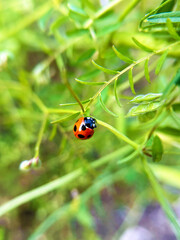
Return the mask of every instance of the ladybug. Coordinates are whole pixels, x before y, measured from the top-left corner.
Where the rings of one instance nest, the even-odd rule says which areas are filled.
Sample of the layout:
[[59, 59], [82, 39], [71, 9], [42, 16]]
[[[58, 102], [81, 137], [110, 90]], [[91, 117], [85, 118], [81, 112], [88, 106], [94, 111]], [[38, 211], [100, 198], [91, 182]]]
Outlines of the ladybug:
[[74, 125], [73, 131], [76, 138], [77, 137], [79, 139], [84, 140], [88, 139], [92, 137], [94, 133], [94, 128], [96, 128], [96, 120], [94, 118], [90, 117], [82, 117], [78, 119]]

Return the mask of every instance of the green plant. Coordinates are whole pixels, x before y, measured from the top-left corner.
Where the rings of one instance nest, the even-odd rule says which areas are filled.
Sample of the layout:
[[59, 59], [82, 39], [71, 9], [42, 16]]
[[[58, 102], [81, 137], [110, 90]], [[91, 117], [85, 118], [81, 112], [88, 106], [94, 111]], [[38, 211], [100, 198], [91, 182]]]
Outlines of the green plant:
[[[23, 5], [23, 9], [17, 7], [18, 11], [13, 8], [14, 4], [21, 2], [16, 0], [12, 0], [3, 6], [4, 10], [1, 21], [1, 25], [6, 24], [0, 31], [1, 50], [0, 54], [1, 114], [2, 112], [0, 145], [2, 177], [1, 183], [7, 182], [1, 191], [7, 195], [6, 188], [12, 190], [8, 197], [13, 199], [5, 202], [0, 208], [0, 217], [18, 207], [33, 200], [36, 214], [35, 223], [41, 223], [38, 228], [31, 226], [27, 239], [37, 239], [47, 231], [50, 227], [61, 219], [66, 219], [60, 228], [74, 218], [82, 224], [86, 230], [82, 239], [100, 239], [95, 231], [91, 230], [93, 222], [88, 203], [93, 197], [98, 196], [103, 188], [109, 188], [118, 181], [133, 186], [132, 175], [139, 188], [132, 190], [144, 200], [153, 199], [151, 188], [170, 222], [175, 235], [180, 240], [180, 227], [177, 217], [168, 201], [178, 197], [166, 192], [160, 182], [179, 188], [180, 173], [178, 159], [180, 128], [179, 112], [180, 108], [179, 97], [180, 74], [179, 67], [180, 45], [179, 28], [180, 18], [179, 3], [172, 0], [164, 1], [157, 6], [147, 1], [134, 0], [129, 3], [124, 3], [120, 0], [109, 1], [107, 5], [103, 6], [95, 1], [60, 1], [56, 0], [46, 2], [29, 0], [29, 6]], [[98, 127], [93, 138], [87, 141], [79, 141], [74, 139], [72, 128], [74, 122], [79, 116], [92, 114], [97, 120]], [[28, 185], [17, 184], [14, 190], [11, 186], [13, 182], [24, 177]], [[69, 202], [69, 191], [79, 188], [74, 198]], [[44, 195], [57, 189], [53, 197]], [[30, 171], [23, 173], [18, 172], [18, 166], [21, 162], [20, 170]], [[69, 232], [67, 239], [75, 239]], [[53, 239], [53, 232], [48, 235], [48, 239]], [[17, 212], [13, 211], [12, 215], [15, 219]], [[153, 9], [149, 14], [145, 15], [149, 9]], [[30, 159], [22, 164], [22, 159]], [[39, 169], [40, 162], [39, 157], [43, 163]], [[49, 206], [51, 199], [53, 204]], [[144, 182], [141, 187], [140, 181]]]

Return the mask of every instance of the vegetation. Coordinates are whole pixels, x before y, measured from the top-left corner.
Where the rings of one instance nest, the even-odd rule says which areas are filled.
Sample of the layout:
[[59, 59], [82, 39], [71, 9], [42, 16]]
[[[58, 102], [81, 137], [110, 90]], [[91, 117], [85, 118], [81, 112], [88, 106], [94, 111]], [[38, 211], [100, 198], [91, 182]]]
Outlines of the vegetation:
[[[175, 0], [154, 1], [140, 0], [123, 1], [119, 0], [96, 1], [92, 0], [37, 1], [5, 0], [1, 3], [0, 32], [0, 124], [0, 174], [1, 195], [0, 200], [0, 239], [84, 239], [104, 239], [102, 232], [97, 229], [96, 223], [98, 217], [106, 218], [106, 197], [110, 199], [108, 203], [113, 210], [128, 208], [123, 225], [119, 224], [118, 229], [113, 229], [107, 239], [119, 239], [125, 229], [138, 224], [146, 207], [155, 202], [159, 203], [165, 214], [174, 235], [180, 240], [180, 227], [177, 216], [171, 205], [178, 199], [180, 184], [179, 145], [180, 139], [180, 60], [180, 3]], [[93, 137], [85, 141], [76, 139], [72, 131], [75, 121], [82, 116], [93, 116], [97, 122], [97, 128]], [[134, 218], [130, 217], [135, 205], [139, 207], [139, 215]]]

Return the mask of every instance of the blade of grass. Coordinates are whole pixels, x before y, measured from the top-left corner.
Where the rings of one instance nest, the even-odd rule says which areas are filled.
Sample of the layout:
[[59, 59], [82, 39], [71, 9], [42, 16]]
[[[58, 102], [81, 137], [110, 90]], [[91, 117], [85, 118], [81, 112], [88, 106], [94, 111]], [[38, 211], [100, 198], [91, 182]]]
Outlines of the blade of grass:
[[146, 160], [147, 159], [143, 159], [143, 163], [144, 169], [150, 182], [153, 189], [162, 208], [167, 216], [169, 220], [173, 230], [178, 240], [179, 238], [180, 240], [180, 226], [178, 220], [169, 203], [164, 195], [164, 193], [161, 187], [155, 177], [153, 173]]

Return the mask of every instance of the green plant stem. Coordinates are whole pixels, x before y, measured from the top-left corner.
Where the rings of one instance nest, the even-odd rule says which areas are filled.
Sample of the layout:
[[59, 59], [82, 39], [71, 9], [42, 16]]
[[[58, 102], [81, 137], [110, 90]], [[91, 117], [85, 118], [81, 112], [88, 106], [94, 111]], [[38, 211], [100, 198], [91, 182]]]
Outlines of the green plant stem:
[[[63, 187], [68, 184], [80, 177], [84, 172], [84, 168], [82, 167], [70, 173], [42, 186], [30, 191], [18, 196], [1, 206], [0, 207], [0, 216], [1, 216], [10, 211], [27, 202], [31, 201], [31, 200], [41, 196], [61, 187]], [[91, 167], [95, 169], [99, 167], [100, 167], [113, 159], [117, 157], [126, 155], [127, 154], [131, 151], [133, 151], [128, 147], [130, 146], [126, 146], [124, 147], [97, 160], [90, 164]]]
[[178, 240], [179, 238], [180, 240], [180, 226], [176, 216], [171, 207], [169, 203], [165, 197], [164, 194], [163, 190], [156, 179], [154, 175], [145, 158], [143, 156], [142, 161], [145, 172], [146, 173], [148, 178], [155, 193], [160, 204], [161, 204], [162, 208], [170, 221], [170, 222], [173, 227], [174, 232]]
[[98, 19], [99, 18], [108, 11], [110, 10], [122, 1], [123, 0], [115, 0], [111, 2], [109, 2], [109, 4], [102, 8], [98, 11], [97, 11], [95, 15], [90, 18], [92, 19], [89, 19], [85, 22], [83, 27], [86, 29], [91, 28], [89, 27], [93, 24], [94, 20]]
[[[34, 240], [38, 239], [41, 235], [45, 233], [49, 228], [63, 217], [67, 216], [68, 217], [76, 217], [76, 214], [79, 209], [84, 204], [92, 197], [105, 187], [109, 186], [109, 185], [114, 183], [119, 180], [123, 179], [122, 170], [122, 169], [114, 173], [110, 174], [102, 179], [101, 178], [91, 186], [84, 192], [70, 202], [64, 205], [49, 215], [40, 225], [35, 231], [28, 239], [29, 240]], [[77, 204], [75, 204], [76, 208], [77, 209], [73, 208], [74, 201], [77, 201]]]
[[99, 89], [97, 93], [92, 97], [90, 101], [87, 105], [85, 109], [85, 112], [87, 108], [88, 109], [93, 102], [106, 87], [122, 75], [128, 71], [133, 68], [140, 63], [153, 56], [160, 53], [165, 51], [170, 48], [180, 43], [180, 41], [178, 41], [174, 43], [163, 48], [159, 50], [157, 50], [138, 60], [134, 63], [131, 64], [127, 67], [118, 73], [113, 77]]
[[72, 88], [71, 85], [70, 85], [66, 75], [66, 71], [67, 70], [63, 69], [62, 76], [63, 76], [63, 80], [64, 82], [71, 94], [75, 99], [81, 108], [81, 109], [84, 114], [84, 108], [79, 98]]
[[137, 150], [141, 147], [139, 145], [134, 142], [126, 136], [120, 132], [110, 125], [100, 120], [96, 119], [97, 123], [107, 128], [108, 129], [119, 138], [130, 145], [135, 149]]
[[41, 128], [40, 129], [38, 137], [35, 148], [35, 153], [34, 158], [38, 157], [39, 156], [39, 152], [40, 144], [41, 144], [43, 135], [45, 128], [47, 122], [48, 114], [45, 114], [44, 117]]
[[131, 2], [130, 3], [128, 6], [120, 16], [119, 19], [119, 21], [123, 21], [128, 14], [132, 11], [139, 2], [141, 2], [141, 0], [134, 0]]

